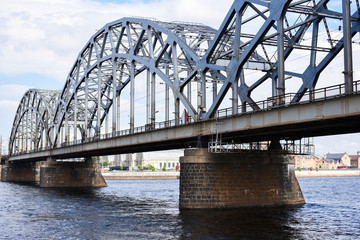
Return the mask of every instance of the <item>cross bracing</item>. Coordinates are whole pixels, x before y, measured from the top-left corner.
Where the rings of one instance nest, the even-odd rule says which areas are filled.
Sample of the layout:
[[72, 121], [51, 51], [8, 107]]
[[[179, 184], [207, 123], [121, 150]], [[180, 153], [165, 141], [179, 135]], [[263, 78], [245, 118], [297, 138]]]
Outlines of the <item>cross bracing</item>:
[[[257, 103], [258, 95], [265, 99], [273, 99], [273, 105], [277, 106], [285, 103], [285, 95], [292, 93], [291, 103], [300, 102], [304, 95], [313, 92], [321, 74], [333, 60], [342, 54], [344, 65], [344, 80], [347, 93], [352, 93], [353, 70], [352, 65], [353, 54], [351, 49], [353, 37], [359, 32], [359, 0], [352, 4], [347, 0], [304, 0], [298, 1], [276, 0], [269, 1], [253, 0], [235, 0], [219, 30], [200, 24], [181, 22], [168, 22], [139, 18], [124, 18], [107, 24], [94, 35], [80, 52], [67, 78], [63, 89], [56, 98], [56, 104], [39, 109], [29, 99], [29, 92], [24, 95], [14, 121], [10, 144], [10, 153], [15, 154], [47, 148], [52, 148], [97, 138], [103, 134], [110, 137], [116, 136], [119, 131], [125, 131], [129, 134], [135, 134], [137, 127], [144, 126], [146, 130], [153, 130], [159, 127], [177, 126], [191, 122], [205, 121], [216, 117], [221, 108], [232, 107], [232, 114], [239, 114], [248, 110], [255, 111], [261, 108]], [[291, 68], [292, 61], [299, 56], [307, 56], [307, 60], [302, 62], [300, 70]], [[47, 95], [39, 90], [29, 90], [34, 96]], [[334, 3], [343, 3], [342, 8], [333, 8]], [[290, 86], [292, 81], [298, 81], [296, 89]], [[44, 104], [48, 101], [46, 97], [41, 97]], [[184, 111], [189, 118], [182, 118]]]

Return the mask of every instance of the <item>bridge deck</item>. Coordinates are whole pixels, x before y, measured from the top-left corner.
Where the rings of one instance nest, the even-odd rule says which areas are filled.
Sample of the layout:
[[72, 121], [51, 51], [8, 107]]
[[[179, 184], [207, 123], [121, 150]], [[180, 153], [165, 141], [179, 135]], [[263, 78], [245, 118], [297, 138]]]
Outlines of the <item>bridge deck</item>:
[[159, 129], [127, 135], [102, 139], [95, 139], [89, 142], [71, 145], [43, 151], [24, 154], [10, 157], [9, 161], [42, 161], [49, 157], [60, 159], [129, 153], [171, 149], [190, 147], [196, 147], [199, 137], [207, 138], [221, 133], [223, 140], [231, 139], [240, 142], [262, 141], [276, 139], [299, 139], [305, 137], [329, 135], [359, 132], [358, 124], [360, 119], [360, 94], [338, 96], [328, 99], [319, 100], [311, 102], [287, 105], [280, 107], [274, 107], [268, 110], [265, 109], [258, 111], [230, 116], [226, 116], [215, 119], [178, 126]]

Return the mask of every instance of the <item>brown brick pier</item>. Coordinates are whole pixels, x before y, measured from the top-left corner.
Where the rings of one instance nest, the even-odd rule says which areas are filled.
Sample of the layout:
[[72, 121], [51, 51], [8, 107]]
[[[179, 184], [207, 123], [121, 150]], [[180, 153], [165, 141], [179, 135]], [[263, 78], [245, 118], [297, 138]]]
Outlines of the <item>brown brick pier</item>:
[[93, 161], [89, 159], [84, 162], [59, 162], [53, 161], [50, 159], [47, 161], [42, 163], [40, 170], [40, 186], [43, 187], [108, 187], [101, 173], [99, 165]]
[[6, 162], [1, 168], [1, 181], [6, 182], [38, 182], [39, 180], [39, 170], [38, 166], [40, 166], [34, 162], [24, 163], [14, 163]]
[[101, 173], [99, 165], [93, 161], [89, 159], [83, 162], [57, 162], [51, 159], [41, 163], [32, 162], [24, 163], [18, 162], [14, 163], [8, 162], [1, 167], [1, 181], [8, 182], [40, 182], [40, 187], [106, 187], [107, 185]]
[[180, 199], [179, 203], [181, 209], [218, 208], [229, 208], [252, 207], [268, 206], [291, 205], [299, 205], [305, 203], [302, 193], [294, 172], [294, 161], [291, 156], [272, 151], [233, 153], [209, 153], [207, 149], [186, 149], [184, 156], [180, 160], [181, 165], [180, 184]]

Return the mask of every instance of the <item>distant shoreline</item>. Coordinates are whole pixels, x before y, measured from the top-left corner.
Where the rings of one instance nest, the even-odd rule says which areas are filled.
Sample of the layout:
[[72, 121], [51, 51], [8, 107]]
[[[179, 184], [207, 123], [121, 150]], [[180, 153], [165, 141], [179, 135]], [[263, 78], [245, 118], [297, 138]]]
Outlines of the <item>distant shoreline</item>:
[[135, 171], [118, 171], [114, 172], [103, 172], [102, 174], [105, 180], [172, 180], [179, 179], [180, 173], [179, 171], [158, 172], [146, 171], [141, 172]]
[[311, 170], [303, 170], [301, 171], [295, 170], [295, 174], [297, 178], [305, 178], [324, 177], [360, 177], [360, 170], [358, 169], [354, 170], [321, 170], [317, 171], [315, 170], [309, 171]]
[[[151, 172], [143, 171], [145, 172], [129, 171], [117, 171], [115, 172], [106, 172], [102, 173], [105, 180], [172, 180], [179, 179], [180, 175], [180, 171], [174, 172], [176, 171], [162, 172]], [[312, 170], [314, 171], [306, 170], [301, 171], [295, 170], [295, 174], [297, 178], [309, 178], [332, 177], [360, 177], [360, 169], [354, 170], [318, 170], [320, 171]]]

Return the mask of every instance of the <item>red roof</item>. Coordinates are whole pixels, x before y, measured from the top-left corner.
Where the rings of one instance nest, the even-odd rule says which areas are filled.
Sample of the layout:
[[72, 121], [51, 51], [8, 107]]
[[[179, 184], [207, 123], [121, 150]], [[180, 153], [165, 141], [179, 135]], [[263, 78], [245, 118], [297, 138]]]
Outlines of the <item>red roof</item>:
[[358, 160], [360, 156], [360, 155], [349, 155], [350, 159], [353, 160]]

